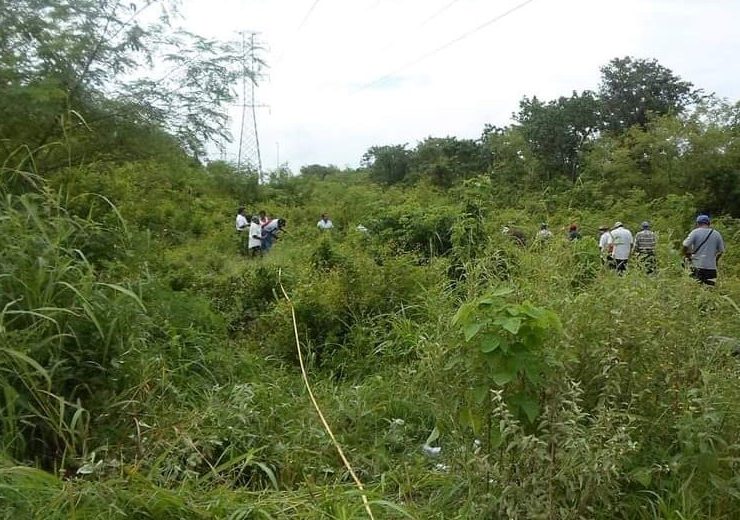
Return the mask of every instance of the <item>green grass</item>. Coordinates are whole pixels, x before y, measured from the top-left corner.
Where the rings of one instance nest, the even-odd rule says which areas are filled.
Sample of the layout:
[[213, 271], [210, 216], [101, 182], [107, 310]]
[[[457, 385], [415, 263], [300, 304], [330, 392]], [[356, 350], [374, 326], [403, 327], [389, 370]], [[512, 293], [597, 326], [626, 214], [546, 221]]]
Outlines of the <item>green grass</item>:
[[[146, 163], [97, 174], [92, 168], [51, 180], [58, 189], [21, 192], [6, 185], [0, 222], [0, 447], [4, 457], [0, 473], [0, 510], [5, 518], [365, 518], [361, 499], [311, 407], [298, 368], [289, 308], [279, 295], [279, 278], [295, 303], [300, 338], [318, 402], [367, 490], [376, 518], [731, 518], [739, 508], [740, 364], [731, 352], [740, 337], [740, 262], [732, 242], [740, 226], [729, 218], [718, 223], [730, 246], [715, 290], [697, 286], [680, 267], [672, 239], [683, 233], [667, 220], [659, 225], [659, 274], [650, 277], [636, 270], [621, 278], [602, 269], [592, 238], [573, 244], [558, 235], [549, 245], [520, 248], [500, 233], [501, 226], [513, 223], [533, 233], [540, 218], [536, 197], [512, 208], [498, 208], [494, 193], [441, 192], [423, 185], [382, 191], [361, 179], [298, 180], [264, 188], [259, 206], [288, 219], [288, 231], [265, 259], [249, 259], [238, 255], [231, 214], [236, 202], [216, 183], [194, 170], [174, 172]], [[460, 306], [500, 287], [509, 288], [508, 309], [527, 301], [558, 316], [563, 332], [531, 339], [548, 359], [536, 392], [540, 413], [532, 423], [515, 412], [487, 375], [486, 360], [479, 363], [452, 319]], [[570, 208], [550, 215], [551, 228], [580, 215], [592, 228], [610, 215]], [[339, 225], [333, 234], [319, 234], [314, 225], [319, 212], [328, 211]], [[441, 454], [431, 459], [420, 448], [434, 430]], [[474, 200], [479, 210], [449, 230], [449, 225]], [[373, 230], [368, 237], [355, 231], [359, 222]], [[115, 208], [99, 197], [79, 196], [91, 192], [103, 193]]]

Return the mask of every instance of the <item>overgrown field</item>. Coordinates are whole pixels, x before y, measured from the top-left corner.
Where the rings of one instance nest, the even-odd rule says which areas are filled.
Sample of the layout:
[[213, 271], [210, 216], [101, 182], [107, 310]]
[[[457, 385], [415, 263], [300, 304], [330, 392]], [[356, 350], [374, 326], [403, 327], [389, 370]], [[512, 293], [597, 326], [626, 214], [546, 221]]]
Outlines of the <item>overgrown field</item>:
[[[567, 204], [572, 193], [523, 196], [519, 203], [502, 208], [489, 178], [475, 178], [447, 191], [427, 185], [381, 188], [359, 173], [288, 179], [259, 187], [224, 170], [143, 162], [113, 167], [68, 170], [46, 180], [6, 168], [1, 211], [0, 418], [0, 510], [3, 518], [365, 518], [360, 496], [312, 408], [300, 375], [289, 305], [280, 292], [281, 282], [294, 303], [301, 345], [318, 403], [366, 489], [375, 518], [735, 518], [740, 507], [740, 358], [740, 268], [738, 220], [718, 219], [715, 224], [728, 244], [716, 289], [703, 288], [687, 278], [676, 245], [690, 229], [693, 212], [689, 199], [627, 200], [617, 209], [601, 211]], [[595, 238], [597, 225], [618, 219], [635, 226], [649, 218], [659, 234], [659, 273], [651, 277], [634, 268], [623, 278], [602, 269]], [[266, 258], [251, 260], [239, 255], [232, 220], [237, 199], [287, 219], [287, 232]], [[551, 242], [520, 247], [499, 231], [503, 225], [515, 225], [532, 235], [544, 219], [557, 233]], [[581, 224], [584, 238], [571, 244], [559, 230], [574, 221]], [[315, 229], [317, 215], [327, 210], [338, 228], [324, 234]]]
[[[229, 107], [239, 98], [235, 86], [263, 76], [260, 45], [208, 39], [177, 28], [177, 1], [15, 0], [0, 2], [0, 519], [382, 519], [738, 519], [740, 502], [740, 104], [702, 91], [651, 58], [616, 57], [602, 67], [599, 87], [547, 101], [524, 95], [510, 125], [486, 124], [479, 139], [433, 136], [415, 144], [371, 146], [357, 169], [305, 164], [296, 176], [283, 164], [259, 185], [256, 173], [241, 163], [207, 162], [207, 150], [229, 141]], [[647, 219], [658, 234], [658, 272], [650, 277], [635, 264], [623, 278], [603, 268], [597, 245], [597, 228], [620, 220], [634, 231]], [[683, 267], [680, 245], [699, 213], [709, 213], [727, 245], [714, 289], [696, 284]], [[287, 219], [287, 230], [265, 258], [243, 257], [234, 226], [237, 206]], [[302, 357], [318, 404], [362, 485], [360, 492], [312, 405], [299, 362]], [[532, 241], [541, 221], [556, 234], [548, 243]], [[315, 224], [324, 211], [333, 217], [335, 229], [320, 233]], [[569, 243], [565, 231], [571, 223], [579, 224], [583, 239]], [[529, 244], [522, 247], [500, 231], [517, 228]]]

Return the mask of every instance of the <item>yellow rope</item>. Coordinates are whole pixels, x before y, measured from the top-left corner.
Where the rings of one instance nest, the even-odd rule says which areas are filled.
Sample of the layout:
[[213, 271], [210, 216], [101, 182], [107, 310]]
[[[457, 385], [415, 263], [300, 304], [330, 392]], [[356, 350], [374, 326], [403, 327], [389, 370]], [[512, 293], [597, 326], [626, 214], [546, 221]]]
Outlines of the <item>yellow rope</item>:
[[282, 272], [280, 269], [279, 274], [279, 285], [284, 296], [290, 307], [299, 361], [303, 380], [309, 395], [311, 401], [322, 423], [337, 451], [345, 467], [346, 467], [360, 492], [365, 509], [370, 519], [375, 520], [362, 484], [352, 468], [341, 447], [337, 441], [318, 404], [315, 398], [310, 385], [304, 363], [301, 349], [294, 306], [281, 282], [281, 276]]

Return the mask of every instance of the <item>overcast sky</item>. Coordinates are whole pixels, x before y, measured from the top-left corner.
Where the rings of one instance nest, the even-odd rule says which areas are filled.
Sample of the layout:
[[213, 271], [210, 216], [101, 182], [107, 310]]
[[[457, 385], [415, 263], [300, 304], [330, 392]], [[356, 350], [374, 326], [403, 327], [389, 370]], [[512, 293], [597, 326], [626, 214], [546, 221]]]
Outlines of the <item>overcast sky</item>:
[[[736, 56], [740, 55], [740, 0], [529, 0], [477, 0], [184, 0], [182, 24], [193, 32], [229, 40], [240, 30], [256, 31], [265, 48], [261, 56], [268, 65], [257, 91], [257, 102], [271, 106], [257, 111], [264, 169], [275, 169], [278, 160], [297, 172], [302, 165], [315, 163], [356, 166], [370, 145], [415, 143], [429, 136], [479, 137], [485, 123], [507, 125], [524, 94], [547, 99], [598, 86], [599, 68], [614, 57], [627, 55], [658, 59], [660, 63], [701, 88], [734, 101], [740, 99], [740, 70]], [[239, 110], [234, 108], [233, 134], [238, 138]], [[467, 37], [435, 53], [440, 48], [468, 33]], [[515, 8], [511, 12], [474, 33], [481, 26]], [[228, 150], [232, 159], [236, 154], [236, 142]]]

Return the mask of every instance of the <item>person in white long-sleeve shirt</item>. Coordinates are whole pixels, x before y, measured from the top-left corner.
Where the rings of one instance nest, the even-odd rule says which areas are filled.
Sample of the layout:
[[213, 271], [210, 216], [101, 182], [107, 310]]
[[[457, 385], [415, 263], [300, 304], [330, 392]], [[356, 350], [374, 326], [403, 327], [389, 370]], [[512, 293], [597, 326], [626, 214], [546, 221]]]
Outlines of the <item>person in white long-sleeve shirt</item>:
[[330, 230], [334, 227], [332, 222], [328, 215], [325, 213], [323, 213], [320, 219], [317, 224], [318, 229], [323, 230]]
[[248, 231], [249, 227], [249, 220], [245, 214], [245, 207], [239, 207], [237, 213], [235, 225], [239, 240], [239, 249], [242, 254], [246, 254], [247, 238], [243, 235], [246, 235]]
[[610, 250], [615, 263], [615, 268], [620, 275], [626, 271], [632, 247], [633, 239], [632, 233], [620, 222], [616, 222], [610, 234], [609, 243]]
[[249, 251], [252, 257], [261, 256], [262, 252], [261, 246], [262, 242], [262, 227], [260, 224], [260, 219], [255, 215], [252, 219], [249, 229], [248, 246]]
[[239, 232], [245, 231], [249, 226], [249, 222], [245, 214], [245, 207], [239, 207], [236, 218], [236, 230]]
[[610, 268], [614, 268], [614, 261], [612, 255], [611, 257], [610, 244], [611, 234], [607, 225], [603, 225], [599, 227], [600, 236], [599, 237], [599, 247], [601, 255], [603, 265], [604, 265]]

